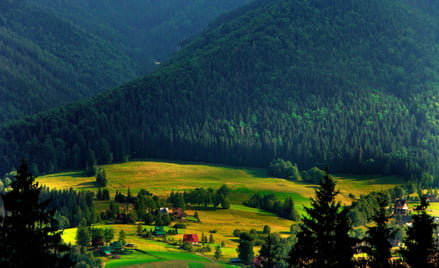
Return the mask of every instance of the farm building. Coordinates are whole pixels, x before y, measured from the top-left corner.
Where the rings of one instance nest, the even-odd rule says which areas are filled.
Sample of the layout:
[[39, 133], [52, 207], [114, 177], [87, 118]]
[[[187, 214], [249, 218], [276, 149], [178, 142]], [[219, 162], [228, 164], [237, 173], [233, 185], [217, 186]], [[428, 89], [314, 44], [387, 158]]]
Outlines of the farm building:
[[406, 200], [402, 199], [398, 199], [395, 201], [394, 210], [394, 214], [397, 215], [406, 215], [408, 211], [408, 205]]
[[183, 238], [183, 242], [190, 242], [191, 244], [195, 244], [195, 246], [199, 242], [197, 234], [184, 234]]
[[172, 216], [173, 216], [180, 219], [180, 218], [187, 217], [187, 215], [185, 212], [184, 213], [182, 208], [173, 208], [172, 211]]
[[164, 227], [162, 226], [155, 226], [155, 228], [153, 232], [153, 235], [158, 236], [163, 236], [161, 237], [165, 236], [165, 234]]

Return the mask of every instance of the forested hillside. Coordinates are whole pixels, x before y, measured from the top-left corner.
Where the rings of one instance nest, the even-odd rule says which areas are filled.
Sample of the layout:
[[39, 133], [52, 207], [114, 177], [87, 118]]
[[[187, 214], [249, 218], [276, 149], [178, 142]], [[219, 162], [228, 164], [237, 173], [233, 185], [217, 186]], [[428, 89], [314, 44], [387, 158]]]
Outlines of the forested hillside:
[[52, 13], [36, 7], [23, 1], [2, 1], [0, 17], [0, 124], [10, 120], [51, 108], [64, 103], [93, 95], [108, 89], [133, 78], [140, 73], [140, 67], [126, 55], [114, 48], [107, 42], [77, 27], [71, 23]]
[[60, 105], [70, 101], [81, 99], [109, 89], [146, 73], [154, 67], [156, 61], [164, 60], [177, 50], [178, 42], [199, 31], [219, 14], [244, 3], [250, 0], [237, 0], [209, 1], [205, 0], [189, 1], [172, 0], [156, 1], [133, 0], [129, 1], [73, 1], [69, 0], [57, 1], [32, 0], [24, 1], [5, 1], [0, 2], [1, 11], [0, 16], [0, 124]]
[[129, 0], [119, 1], [97, 0], [60, 0], [56, 1], [50, 0], [29, 0], [42, 7], [48, 8], [68, 18], [82, 27], [115, 45], [139, 63], [144, 71], [149, 71], [155, 67], [155, 62], [164, 61], [177, 50], [179, 42], [203, 29], [211, 21], [220, 14], [249, 2], [251, 0], [193, 0], [189, 1], [173, 0]]
[[420, 8], [424, 1], [372, 0], [357, 2], [349, 1], [295, 0], [260, 0], [220, 18], [201, 34], [188, 41], [173, 58], [145, 77], [88, 101], [59, 109], [3, 127], [0, 131], [0, 159], [1, 171], [8, 171], [22, 157], [28, 158], [35, 171], [46, 172], [63, 169], [78, 169], [98, 163], [107, 163], [135, 157], [150, 157], [217, 162], [240, 165], [266, 166], [274, 158], [284, 158], [298, 164], [300, 168], [328, 165], [332, 172], [377, 173], [399, 174], [428, 183], [435, 183], [434, 176], [438, 175], [439, 129], [439, 91], [438, 54], [439, 25], [438, 18]]

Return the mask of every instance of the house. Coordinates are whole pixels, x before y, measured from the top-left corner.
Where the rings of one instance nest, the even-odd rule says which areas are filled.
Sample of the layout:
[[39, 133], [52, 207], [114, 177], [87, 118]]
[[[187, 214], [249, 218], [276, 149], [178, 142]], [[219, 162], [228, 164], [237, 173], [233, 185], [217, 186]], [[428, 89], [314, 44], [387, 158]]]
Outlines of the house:
[[101, 250], [102, 255], [107, 256], [107, 257], [112, 255], [112, 252], [110, 247], [108, 246], [103, 246], [102, 245]]
[[197, 234], [184, 234], [183, 238], [183, 242], [189, 242], [194, 245], [197, 245], [199, 241], [198, 238]]
[[162, 226], [155, 226], [155, 228], [153, 232], [153, 235], [157, 236], [161, 236], [164, 237], [165, 235], [164, 227]]
[[180, 219], [180, 218], [185, 217], [187, 217], [187, 214], [183, 212], [183, 209], [181, 208], [173, 208], [172, 211], [172, 216], [173, 216]]
[[408, 211], [408, 205], [406, 200], [402, 199], [398, 199], [395, 201], [394, 210], [394, 214], [397, 215], [406, 215]]

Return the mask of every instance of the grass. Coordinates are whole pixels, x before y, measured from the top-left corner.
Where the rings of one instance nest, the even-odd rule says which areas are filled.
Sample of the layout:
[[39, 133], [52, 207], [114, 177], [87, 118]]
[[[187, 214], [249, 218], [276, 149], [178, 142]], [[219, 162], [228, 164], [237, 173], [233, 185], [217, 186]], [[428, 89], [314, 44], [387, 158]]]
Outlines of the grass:
[[[261, 231], [264, 225], [269, 225], [272, 231], [287, 234], [292, 221], [280, 218], [274, 214], [242, 205], [251, 195], [257, 192], [261, 194], [275, 193], [278, 198], [292, 197], [296, 205], [296, 209], [303, 215], [303, 206], [309, 206], [310, 198], [314, 196], [316, 186], [308, 183], [288, 181], [283, 179], [269, 177], [264, 169], [252, 168], [241, 168], [218, 165], [180, 162], [138, 161], [133, 161], [120, 164], [104, 165], [109, 183], [108, 188], [113, 199], [116, 191], [126, 192], [129, 187], [133, 195], [143, 188], [162, 198], [167, 198], [171, 191], [189, 191], [197, 187], [212, 188], [216, 189], [226, 183], [231, 190], [230, 196], [231, 208], [227, 210], [210, 208], [206, 209], [191, 208], [187, 210], [188, 215], [193, 215], [197, 210], [202, 223], [188, 223], [184, 233], [197, 233], [200, 239], [203, 232], [208, 238], [211, 230], [215, 230], [214, 239], [217, 244], [224, 242], [222, 262], [237, 256], [236, 250], [237, 246], [236, 238], [232, 236], [233, 230], [238, 229], [245, 231], [252, 229]], [[136, 226], [130, 225], [111, 225], [115, 229], [116, 237], [121, 228], [127, 233], [128, 241], [137, 245], [139, 249], [151, 252], [164, 259], [160, 260], [136, 254], [124, 256], [119, 260], [107, 261], [107, 267], [214, 267], [205, 259], [197, 255], [185, 253], [174, 247], [162, 242], [146, 240], [136, 236]], [[338, 198], [343, 204], [350, 204], [353, 200], [348, 194], [352, 194], [357, 198], [372, 191], [384, 190], [404, 182], [400, 177], [336, 175], [337, 187], [340, 191]], [[37, 177], [38, 182], [51, 188], [62, 189], [73, 188], [77, 190], [97, 190], [94, 177], [88, 177], [82, 172], [67, 172]], [[69, 229], [64, 232], [63, 239], [67, 242], [75, 243], [76, 229]], [[104, 209], [108, 208], [109, 201], [100, 201], [95, 203], [98, 209]], [[213, 259], [213, 251], [206, 255]], [[178, 235], [175, 240], [182, 239], [182, 235]], [[439, 211], [439, 206], [433, 209]], [[160, 265], [155, 262], [160, 261]]]
[[[240, 204], [248, 199], [251, 194], [258, 192], [262, 194], [274, 193], [280, 198], [292, 196], [296, 204], [309, 204], [309, 198], [314, 196], [315, 185], [305, 183], [288, 181], [283, 179], [269, 177], [264, 169], [252, 168], [241, 168], [209, 164], [198, 164], [182, 162], [133, 161], [120, 164], [104, 165], [109, 183], [108, 188], [113, 198], [116, 191], [126, 192], [129, 187], [133, 195], [143, 188], [163, 198], [167, 197], [171, 191], [189, 191], [197, 187], [212, 188], [217, 188], [226, 183], [232, 190], [230, 197], [233, 204]], [[337, 186], [341, 192], [339, 198], [344, 204], [348, 204], [353, 200], [348, 196], [350, 192], [358, 197], [371, 191], [385, 190], [403, 182], [400, 177], [378, 176], [338, 175], [334, 177], [338, 182]], [[94, 177], [87, 177], [82, 171], [53, 174], [39, 177], [37, 181], [52, 188], [61, 189], [73, 188], [79, 190], [97, 190]]]

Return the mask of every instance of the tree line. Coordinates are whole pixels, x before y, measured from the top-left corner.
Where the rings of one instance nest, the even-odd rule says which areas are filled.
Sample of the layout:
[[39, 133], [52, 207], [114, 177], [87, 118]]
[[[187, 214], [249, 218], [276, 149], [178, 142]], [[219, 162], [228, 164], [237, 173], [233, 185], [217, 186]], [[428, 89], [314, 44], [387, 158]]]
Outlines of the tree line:
[[258, 193], [256, 193], [251, 196], [249, 200], [244, 203], [245, 205], [250, 207], [262, 209], [267, 211], [272, 212], [281, 217], [295, 221], [299, 220], [299, 215], [295, 208], [294, 202], [291, 197], [286, 198], [284, 201], [278, 200], [274, 194], [266, 194], [262, 196]]
[[187, 192], [185, 191], [182, 193], [171, 191], [168, 201], [175, 207], [179, 207], [184, 208], [188, 205], [196, 205], [204, 207], [212, 206], [215, 208], [220, 207], [224, 209], [230, 208], [230, 201], [228, 197], [230, 190], [227, 185], [222, 185], [219, 189], [215, 190], [211, 188], [206, 189], [201, 187], [198, 187], [191, 191]]
[[[104, 164], [148, 157], [266, 167], [272, 159], [288, 159], [305, 169], [327, 165], [337, 172], [398, 174], [413, 180], [427, 180], [433, 176], [434, 184], [439, 173], [438, 160], [439, 142], [432, 133], [437, 133], [437, 89], [432, 81], [435, 76], [436, 40], [432, 35], [439, 23], [399, 0], [383, 1], [372, 0], [364, 5], [354, 5], [353, 9], [342, 3], [327, 5], [306, 1], [286, 1], [258, 2], [252, 9], [241, 10], [226, 24], [214, 24], [200, 35], [193, 38], [169, 61], [143, 78], [129, 83], [92, 99], [55, 110], [3, 126], [0, 132], [0, 172], [9, 172], [21, 156], [15, 156], [13, 152], [21, 152], [33, 163], [32, 170], [41, 173], [70, 169], [84, 169], [96, 163]], [[312, 31], [303, 25], [311, 25]]]
[[75, 200], [78, 196], [69, 192], [55, 192], [49, 197], [48, 192], [34, 180], [35, 178], [30, 171], [26, 161], [22, 161], [7, 192], [2, 192], [1, 197], [4, 208], [4, 215], [0, 215], [0, 266], [8, 268], [11, 267], [34, 267], [37, 261], [39, 266], [50, 267], [101, 267], [101, 261], [94, 258], [79, 247], [67, 245], [63, 242], [61, 236], [63, 232], [63, 228], [57, 218], [58, 208], [53, 208], [54, 200], [59, 203], [61, 199], [68, 198], [68, 193], [73, 201], [72, 206], [79, 206]]
[[[415, 212], [412, 218], [412, 225], [407, 228], [407, 234], [403, 240], [404, 244], [398, 251], [400, 258], [393, 258], [391, 241], [395, 236], [395, 228], [390, 223], [391, 212], [389, 210], [390, 203], [386, 192], [376, 194], [376, 204], [370, 217], [371, 223], [363, 237], [355, 238], [351, 236], [353, 228], [349, 215], [350, 207], [343, 207], [336, 197], [339, 192], [336, 188], [336, 182], [326, 173], [315, 192], [315, 197], [311, 199], [311, 206], [305, 208], [307, 215], [302, 217], [300, 223], [292, 228], [292, 236], [288, 238], [281, 238], [279, 234], [270, 233], [266, 235], [257, 259], [265, 266], [270, 267], [386, 267], [438, 267], [439, 248], [435, 238], [438, 226], [433, 217], [428, 214], [427, 209], [429, 205], [425, 196], [421, 196], [420, 204], [415, 208]], [[253, 248], [257, 240], [252, 236], [245, 233], [240, 235], [240, 241], [237, 249], [239, 256], [246, 265], [254, 262]], [[353, 257], [359, 253], [365, 254], [361, 257]]]

